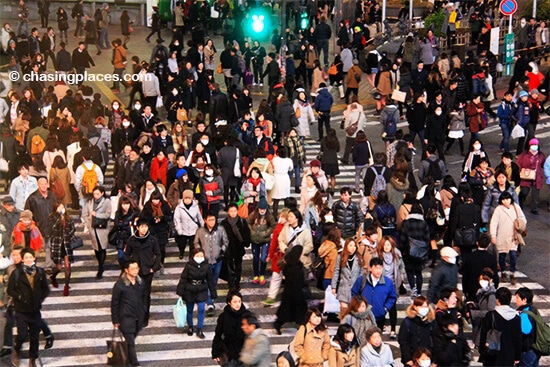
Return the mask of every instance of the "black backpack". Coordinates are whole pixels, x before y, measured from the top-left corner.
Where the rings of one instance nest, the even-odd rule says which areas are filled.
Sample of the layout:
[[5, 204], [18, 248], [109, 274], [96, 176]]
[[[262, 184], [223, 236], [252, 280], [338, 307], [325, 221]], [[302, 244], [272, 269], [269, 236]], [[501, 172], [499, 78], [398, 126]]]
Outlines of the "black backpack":
[[430, 159], [426, 159], [429, 164], [428, 170], [426, 176], [431, 176], [435, 181], [439, 181], [443, 179], [443, 176], [440, 165], [439, 166], [440, 159], [436, 158], [436, 159], [437, 160], [433, 161]]

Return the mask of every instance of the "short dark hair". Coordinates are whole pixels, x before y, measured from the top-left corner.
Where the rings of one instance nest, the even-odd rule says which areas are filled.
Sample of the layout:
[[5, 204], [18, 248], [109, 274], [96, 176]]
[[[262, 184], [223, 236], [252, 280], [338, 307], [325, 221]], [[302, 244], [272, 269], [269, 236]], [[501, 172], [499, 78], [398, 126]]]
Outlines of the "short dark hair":
[[340, 194], [343, 194], [347, 192], [350, 195], [352, 195], [352, 191], [350, 187], [346, 186], [345, 186], [340, 189]]
[[210, 210], [206, 211], [206, 212], [204, 216], [204, 219], [207, 219], [209, 217], [216, 217], [217, 219], [217, 216], [215, 212], [211, 210]]
[[249, 325], [253, 325], [257, 328], [260, 328], [261, 326], [257, 316], [251, 312], [245, 312], [242, 317], [242, 320], [246, 320], [246, 321]]
[[491, 242], [491, 237], [489, 233], [481, 233], [478, 238], [477, 243], [480, 248], [487, 248]]
[[377, 257], [372, 257], [369, 263], [369, 267], [378, 266], [376, 265], [383, 266], [383, 260]]
[[456, 292], [455, 289], [451, 288], [443, 288], [445, 289], [441, 290], [439, 298], [441, 300], [449, 299], [451, 297], [452, 293]]
[[240, 298], [242, 301], [242, 295], [239, 291], [234, 289], [235, 290], [230, 290], [227, 295], [225, 299], [226, 303], [230, 303], [233, 297], [236, 296]]
[[22, 249], [21, 252], [21, 258], [24, 258], [24, 255], [28, 253], [29, 253], [35, 258], [36, 258], [36, 254], [34, 250], [31, 248], [25, 247], [27, 248]]
[[435, 144], [431, 144], [431, 143], [426, 146], [426, 148], [427, 152], [431, 155], [435, 154], [437, 150], [437, 148]]
[[501, 305], [510, 305], [512, 295], [510, 290], [508, 288], [504, 287], [499, 287], [495, 293], [496, 298], [500, 304]]
[[445, 329], [448, 329], [449, 326], [454, 324], [458, 324], [458, 320], [456, 316], [450, 313], [444, 313], [439, 319], [440, 326]]
[[533, 301], [534, 294], [532, 290], [526, 287], [520, 287], [515, 293], [515, 295], [519, 296], [520, 299], [525, 300], [526, 300], [528, 304], [531, 304]]

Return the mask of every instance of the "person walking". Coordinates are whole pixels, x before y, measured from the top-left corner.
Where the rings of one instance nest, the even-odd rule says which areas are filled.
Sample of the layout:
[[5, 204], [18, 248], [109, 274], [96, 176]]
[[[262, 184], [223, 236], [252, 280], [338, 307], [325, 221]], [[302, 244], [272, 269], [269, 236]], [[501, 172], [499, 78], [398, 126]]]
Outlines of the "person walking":
[[330, 346], [330, 339], [327, 327], [322, 317], [322, 313], [315, 307], [310, 307], [307, 311], [303, 324], [298, 329], [294, 338], [294, 345], [295, 351], [300, 360], [299, 365], [301, 367], [323, 365], [324, 361], [328, 361]]
[[246, 338], [241, 351], [239, 360], [246, 366], [269, 367], [271, 366], [271, 351], [269, 337], [261, 328], [257, 317], [251, 313], [246, 313], [242, 319], [242, 325], [241, 327], [246, 336]]
[[248, 224], [250, 228], [253, 257], [253, 262], [254, 274], [253, 283], [263, 285], [266, 283], [265, 276], [265, 272], [267, 264], [267, 258], [271, 236], [277, 223], [271, 211], [269, 211], [267, 201], [265, 198], [261, 198], [257, 208], [251, 213], [248, 219]]
[[242, 320], [248, 311], [242, 301], [242, 296], [240, 292], [236, 290], [231, 290], [226, 297], [226, 305], [217, 320], [214, 338], [211, 349], [212, 359], [221, 365], [225, 365], [230, 366], [235, 364], [239, 359], [239, 355], [243, 347], [246, 335], [242, 329]]
[[100, 31], [99, 44], [101, 48], [105, 49], [109, 48], [110, 43], [108, 37], [108, 29], [110, 13], [109, 8], [109, 4], [103, 2], [101, 9], [101, 16], [99, 22]]
[[51, 227], [50, 231], [51, 235], [51, 247], [52, 259], [55, 265], [53, 269], [50, 278], [53, 287], [58, 289], [59, 285], [56, 278], [59, 273], [64, 267], [65, 281], [63, 292], [63, 296], [69, 296], [69, 286], [71, 274], [71, 264], [74, 260], [73, 252], [70, 243], [75, 233], [75, 229], [74, 222], [66, 211], [64, 205], [60, 203], [55, 203], [49, 219]]
[[245, 253], [245, 248], [250, 247], [251, 240], [250, 229], [246, 220], [238, 216], [238, 206], [234, 203], [230, 203], [227, 208], [227, 217], [220, 223], [225, 230], [228, 238], [228, 246], [224, 255], [228, 268], [228, 285], [230, 290], [239, 290], [242, 271], [242, 264]]
[[131, 260], [125, 264], [124, 273], [117, 281], [113, 287], [111, 303], [111, 318], [114, 328], [121, 330], [128, 347], [128, 358], [131, 366], [139, 366], [136, 350], [135, 340], [139, 332], [144, 326], [144, 322], [147, 299], [146, 289], [143, 280], [139, 275], [140, 269], [138, 262]]
[[111, 202], [109, 198], [105, 197], [105, 188], [102, 186], [96, 186], [93, 190], [92, 196], [86, 203], [82, 212], [82, 217], [90, 234], [92, 244], [98, 264], [98, 270], [96, 275], [96, 279], [102, 279], [104, 270], [104, 264], [107, 254], [106, 250], [108, 246], [109, 220], [111, 213]]
[[192, 254], [194, 239], [198, 229], [204, 226], [204, 221], [200, 213], [200, 209], [198, 204], [194, 198], [193, 190], [186, 189], [183, 193], [183, 197], [181, 201], [174, 210], [174, 221], [177, 234], [175, 240], [179, 250], [179, 260], [183, 259], [186, 246], [189, 246], [189, 258], [191, 258]]
[[151, 199], [145, 204], [141, 214], [144, 217], [149, 219], [149, 226], [151, 234], [157, 241], [159, 245], [161, 257], [160, 260], [161, 266], [159, 270], [154, 276], [158, 278], [160, 274], [164, 274], [164, 263], [166, 255], [166, 245], [168, 244], [170, 227], [173, 222], [173, 214], [170, 206], [159, 191], [156, 191], [151, 194]]

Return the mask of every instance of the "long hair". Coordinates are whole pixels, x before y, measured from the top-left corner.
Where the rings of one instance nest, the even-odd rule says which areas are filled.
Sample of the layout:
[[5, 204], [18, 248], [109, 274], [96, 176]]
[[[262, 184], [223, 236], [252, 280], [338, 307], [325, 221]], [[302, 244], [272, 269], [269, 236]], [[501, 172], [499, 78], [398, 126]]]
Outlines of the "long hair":
[[397, 260], [398, 258], [396, 251], [396, 243], [392, 236], [383, 236], [379, 241], [377, 245], [377, 250], [378, 256], [381, 260], [382, 259], [384, 258], [383, 253], [384, 255], [384, 246], [387, 241], [391, 243], [391, 248], [390, 252], [392, 255], [393, 261]]
[[354, 295], [356, 296], [352, 297], [349, 303], [347, 308], [343, 310], [343, 311], [340, 315], [340, 319], [342, 320], [349, 314], [353, 311], [357, 311], [362, 303], [363, 303], [367, 306], [369, 305], [367, 300], [361, 295]]
[[356, 250], [354, 254], [357, 258], [362, 266], [362, 256], [359, 255], [357, 251], [357, 245], [356, 241], [352, 238], [348, 238], [345, 242], [343, 249], [340, 256], [341, 256], [341, 268], [345, 267], [346, 266], [349, 259], [350, 255], [348, 250], [349, 244], [353, 242], [356, 246]]
[[324, 138], [326, 143], [327, 148], [335, 150], [338, 146], [338, 139], [336, 135], [336, 130], [334, 129], [330, 129], [328, 132], [326, 137]]
[[314, 307], [309, 307], [307, 313], [306, 311], [306, 316], [303, 324], [305, 328], [305, 326], [308, 322], [310, 318], [310, 317], [314, 314], [322, 319], [321, 320], [320, 324], [315, 327], [316, 332], [322, 331], [327, 329], [327, 326], [324, 320], [323, 320], [321, 311], [318, 308]]

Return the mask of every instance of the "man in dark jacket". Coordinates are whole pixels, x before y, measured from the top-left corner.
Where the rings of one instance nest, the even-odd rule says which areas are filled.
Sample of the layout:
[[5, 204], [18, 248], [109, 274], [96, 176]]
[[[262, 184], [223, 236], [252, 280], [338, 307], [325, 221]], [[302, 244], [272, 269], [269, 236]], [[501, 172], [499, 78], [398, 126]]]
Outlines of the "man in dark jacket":
[[145, 164], [142, 158], [140, 157], [139, 148], [134, 147], [129, 154], [128, 158], [129, 158], [124, 167], [120, 172], [122, 176], [121, 181], [125, 184], [131, 183], [137, 193], [148, 177], [148, 173], [145, 167]]
[[321, 15], [320, 22], [315, 29], [314, 34], [317, 41], [317, 45], [316, 46], [319, 51], [319, 60], [321, 55], [323, 51], [324, 63], [325, 68], [328, 67], [328, 42], [332, 35], [331, 27], [326, 23], [326, 18]]
[[38, 358], [39, 338], [42, 323], [41, 310], [42, 304], [49, 293], [48, 281], [44, 269], [36, 267], [35, 263], [36, 257], [35, 253], [31, 248], [26, 248], [21, 251], [21, 255], [23, 260], [21, 267], [16, 267], [10, 276], [8, 286], [8, 294], [13, 298], [16, 322], [18, 329], [17, 338], [12, 352], [11, 361], [14, 366], [19, 366], [20, 360], [20, 353], [22, 344], [26, 342], [28, 336], [30, 340], [29, 353], [29, 366], [36, 366], [36, 359]]
[[335, 224], [341, 231], [342, 238], [346, 239], [355, 236], [363, 221], [363, 216], [359, 207], [357, 204], [351, 201], [352, 192], [350, 187], [343, 187], [340, 191], [341, 199], [335, 202], [332, 207], [332, 211]]
[[265, 155], [274, 154], [274, 150], [272, 142], [270, 138], [265, 136], [263, 132], [263, 127], [255, 125], [253, 132], [253, 136], [243, 136], [244, 141], [249, 147], [249, 155], [250, 161], [254, 160], [254, 156], [255, 152], [258, 147], [262, 148], [267, 153]]
[[146, 311], [147, 295], [143, 280], [139, 276], [140, 268], [137, 261], [132, 260], [125, 264], [124, 273], [117, 281], [113, 287], [111, 305], [111, 315], [113, 326], [122, 332], [126, 341], [128, 348], [128, 355], [129, 361], [132, 366], [139, 366], [136, 350], [135, 339], [144, 325], [144, 319]]
[[80, 78], [78, 80], [78, 87], [83, 83], [84, 74], [85, 70], [91, 66], [95, 67], [95, 64], [92, 58], [89, 54], [86, 48], [86, 44], [83, 42], [79, 42], [79, 46], [73, 51], [72, 58], [72, 65], [75, 70], [76, 74], [80, 75]]
[[68, 73], [72, 70], [71, 54], [65, 49], [66, 44], [64, 43], [66, 42], [60, 42], [59, 46], [59, 50], [57, 54], [56, 63], [55, 69], [59, 72]]
[[270, 96], [274, 87], [279, 81], [280, 77], [280, 73], [279, 66], [276, 60], [277, 57], [275, 53], [271, 52], [266, 56], [268, 61], [266, 69], [260, 78], [260, 81], [264, 79], [268, 75], [269, 94]]
[[447, 246], [441, 249], [440, 253], [442, 261], [435, 268], [430, 279], [427, 298], [431, 303], [436, 304], [440, 298], [440, 293], [442, 289], [449, 288], [455, 289], [458, 282], [458, 268], [456, 264], [458, 253], [452, 248]]
[[139, 274], [143, 280], [144, 284], [145, 298], [144, 303], [145, 307], [142, 326], [147, 327], [150, 313], [151, 295], [151, 288], [154, 272], [159, 271], [161, 267], [161, 256], [159, 243], [156, 238], [149, 234], [149, 222], [148, 218], [142, 217], [137, 220], [136, 227], [137, 231], [128, 241], [127, 245], [124, 250], [124, 257], [125, 261], [133, 262], [138, 264]]
[[328, 90], [325, 83], [319, 83], [319, 88], [317, 98], [316, 96], [314, 107], [319, 115], [318, 122], [318, 127], [319, 141], [323, 140], [323, 123], [325, 126], [326, 131], [328, 135], [330, 128], [330, 114], [333, 103], [333, 98], [331, 94]]
[[147, 37], [146, 36], [146, 40], [149, 44], [150, 40], [150, 37], [157, 33], [157, 38], [163, 41], [161, 35], [161, 19], [159, 14], [159, 10], [158, 6], [154, 6], [152, 7], [153, 11], [151, 23], [151, 31]]
[[480, 288], [479, 281], [479, 277], [484, 268], [489, 268], [493, 270], [493, 281], [496, 287], [498, 287], [499, 279], [497, 268], [497, 263], [495, 255], [486, 250], [491, 243], [491, 239], [489, 235], [485, 233], [480, 235], [477, 241], [477, 250], [471, 253], [462, 254], [462, 266], [460, 271], [462, 275], [462, 288], [467, 301], [477, 301], [476, 292]]
[[428, 71], [424, 69], [424, 64], [421, 60], [417, 64], [417, 68], [411, 71], [411, 87], [414, 93], [421, 93], [423, 90], [428, 77]]
[[221, 92], [218, 84], [214, 83], [212, 86], [214, 89], [211, 96], [210, 103], [210, 123], [213, 127], [217, 121], [222, 120], [227, 120], [228, 116], [228, 103], [227, 96], [222, 92]]

